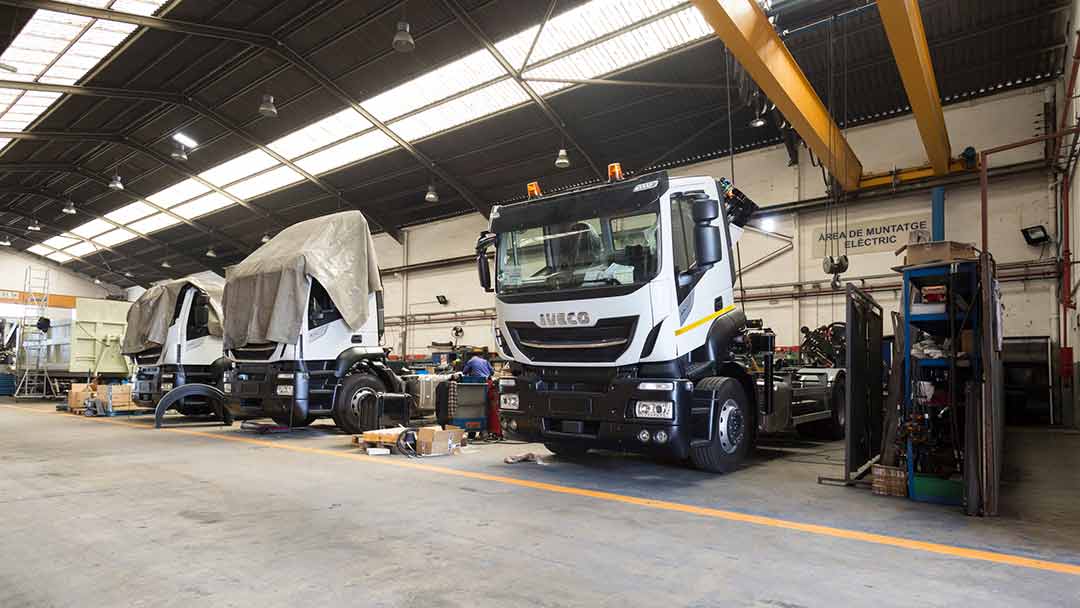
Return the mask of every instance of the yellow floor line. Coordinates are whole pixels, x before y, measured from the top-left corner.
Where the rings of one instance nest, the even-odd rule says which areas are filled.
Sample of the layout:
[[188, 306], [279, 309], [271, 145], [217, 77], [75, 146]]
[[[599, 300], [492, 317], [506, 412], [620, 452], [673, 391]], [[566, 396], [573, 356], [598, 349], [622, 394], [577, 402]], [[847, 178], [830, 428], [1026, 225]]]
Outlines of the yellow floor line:
[[[635, 497], [611, 492], [591, 490], [445, 467], [407, 460], [388, 459], [351, 452], [345, 452], [302, 446], [231, 434], [214, 433], [175, 427], [165, 427], [159, 431], [240, 443], [295, 452], [335, 457], [497, 483], [681, 513], [802, 532], [823, 536], [852, 540], [948, 556], [1080, 576], [1080, 565], [1029, 558], [1013, 555], [831, 527], [667, 501]], [[113, 418], [79, 417], [85, 420], [110, 423], [141, 429], [153, 429], [151, 425], [133, 423]], [[30, 412], [53, 414], [58, 412], [1, 404], [5, 408]]]

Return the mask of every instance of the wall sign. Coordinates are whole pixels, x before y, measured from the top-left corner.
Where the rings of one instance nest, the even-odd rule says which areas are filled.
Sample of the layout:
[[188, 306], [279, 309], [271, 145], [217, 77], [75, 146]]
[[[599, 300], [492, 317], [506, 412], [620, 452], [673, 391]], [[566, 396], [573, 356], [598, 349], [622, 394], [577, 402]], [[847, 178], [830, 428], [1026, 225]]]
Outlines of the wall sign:
[[831, 253], [835, 245], [839, 245], [839, 253], [843, 255], [845, 246], [847, 255], [855, 255], [887, 251], [892, 252], [909, 242], [909, 233], [913, 230], [929, 230], [931, 221], [929, 213], [917, 213], [887, 218], [856, 221], [849, 221], [845, 232], [842, 219], [838, 230], [830, 230], [827, 234], [824, 227], [813, 229], [813, 258], [824, 258], [827, 250]]

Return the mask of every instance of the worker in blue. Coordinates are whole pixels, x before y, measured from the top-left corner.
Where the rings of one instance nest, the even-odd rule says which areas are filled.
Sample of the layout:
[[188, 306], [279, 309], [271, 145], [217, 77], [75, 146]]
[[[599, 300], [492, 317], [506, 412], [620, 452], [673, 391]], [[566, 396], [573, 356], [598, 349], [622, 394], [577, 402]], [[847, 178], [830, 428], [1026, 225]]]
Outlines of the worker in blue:
[[462, 369], [462, 373], [467, 376], [480, 377], [488, 378], [494, 374], [494, 370], [490, 362], [484, 357], [482, 352], [475, 352], [469, 360], [467, 361]]

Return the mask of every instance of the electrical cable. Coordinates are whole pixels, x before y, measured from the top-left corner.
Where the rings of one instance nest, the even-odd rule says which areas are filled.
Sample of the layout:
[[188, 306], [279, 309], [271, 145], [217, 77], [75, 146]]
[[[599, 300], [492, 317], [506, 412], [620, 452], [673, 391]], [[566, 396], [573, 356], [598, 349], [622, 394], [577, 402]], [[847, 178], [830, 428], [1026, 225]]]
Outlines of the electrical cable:
[[733, 116], [731, 104], [731, 91], [730, 74], [732, 69], [730, 52], [725, 44], [725, 80], [726, 100], [728, 120], [727, 122], [729, 146], [728, 152], [730, 167], [730, 181], [733, 186], [736, 186], [734, 157], [733, 126], [732, 120]]

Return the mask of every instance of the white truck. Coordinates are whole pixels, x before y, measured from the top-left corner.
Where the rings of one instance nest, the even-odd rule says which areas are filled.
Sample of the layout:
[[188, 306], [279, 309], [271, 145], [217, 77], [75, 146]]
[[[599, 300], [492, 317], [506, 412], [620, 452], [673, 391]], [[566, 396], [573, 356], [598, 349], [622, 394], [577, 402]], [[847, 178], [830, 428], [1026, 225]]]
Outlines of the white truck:
[[[222, 352], [222, 295], [225, 281], [208, 273], [156, 284], [143, 293], [129, 308], [122, 352], [132, 359], [137, 367], [132, 396], [135, 402], [146, 407], [156, 408], [170, 391], [188, 384], [220, 387], [220, 380], [228, 364]], [[191, 394], [167, 402], [165, 409], [175, 409], [187, 417], [214, 414], [222, 405], [206, 394]]]
[[384, 327], [382, 288], [372, 240], [366, 220], [359, 211], [347, 211], [301, 222], [287, 228], [227, 272], [224, 299], [225, 318], [224, 347], [231, 364], [222, 379], [227, 406], [234, 416], [271, 418], [281, 426], [302, 427], [321, 417], [331, 417], [342, 431], [353, 434], [382, 425], [391, 411], [398, 411], [398, 419], [408, 419], [411, 400], [404, 393], [405, 383], [391, 368], [381, 341]]
[[[556, 454], [576, 455], [597, 448], [644, 452], [689, 460], [700, 469], [717, 472], [729, 471], [747, 456], [759, 429], [772, 431], [793, 426], [790, 386], [775, 380], [771, 367], [772, 336], [767, 332], [747, 332], [744, 312], [734, 303], [735, 266], [731, 250], [757, 206], [727, 181], [703, 177], [671, 177], [662, 172], [493, 208], [489, 228], [477, 242], [477, 263], [482, 287], [497, 294], [495, 339], [500, 355], [510, 361], [511, 376], [500, 379], [500, 413], [506, 430], [527, 440], [542, 442]], [[738, 353], [766, 353], [764, 371], [754, 371]], [[486, 252], [496, 247], [494, 282]]]

